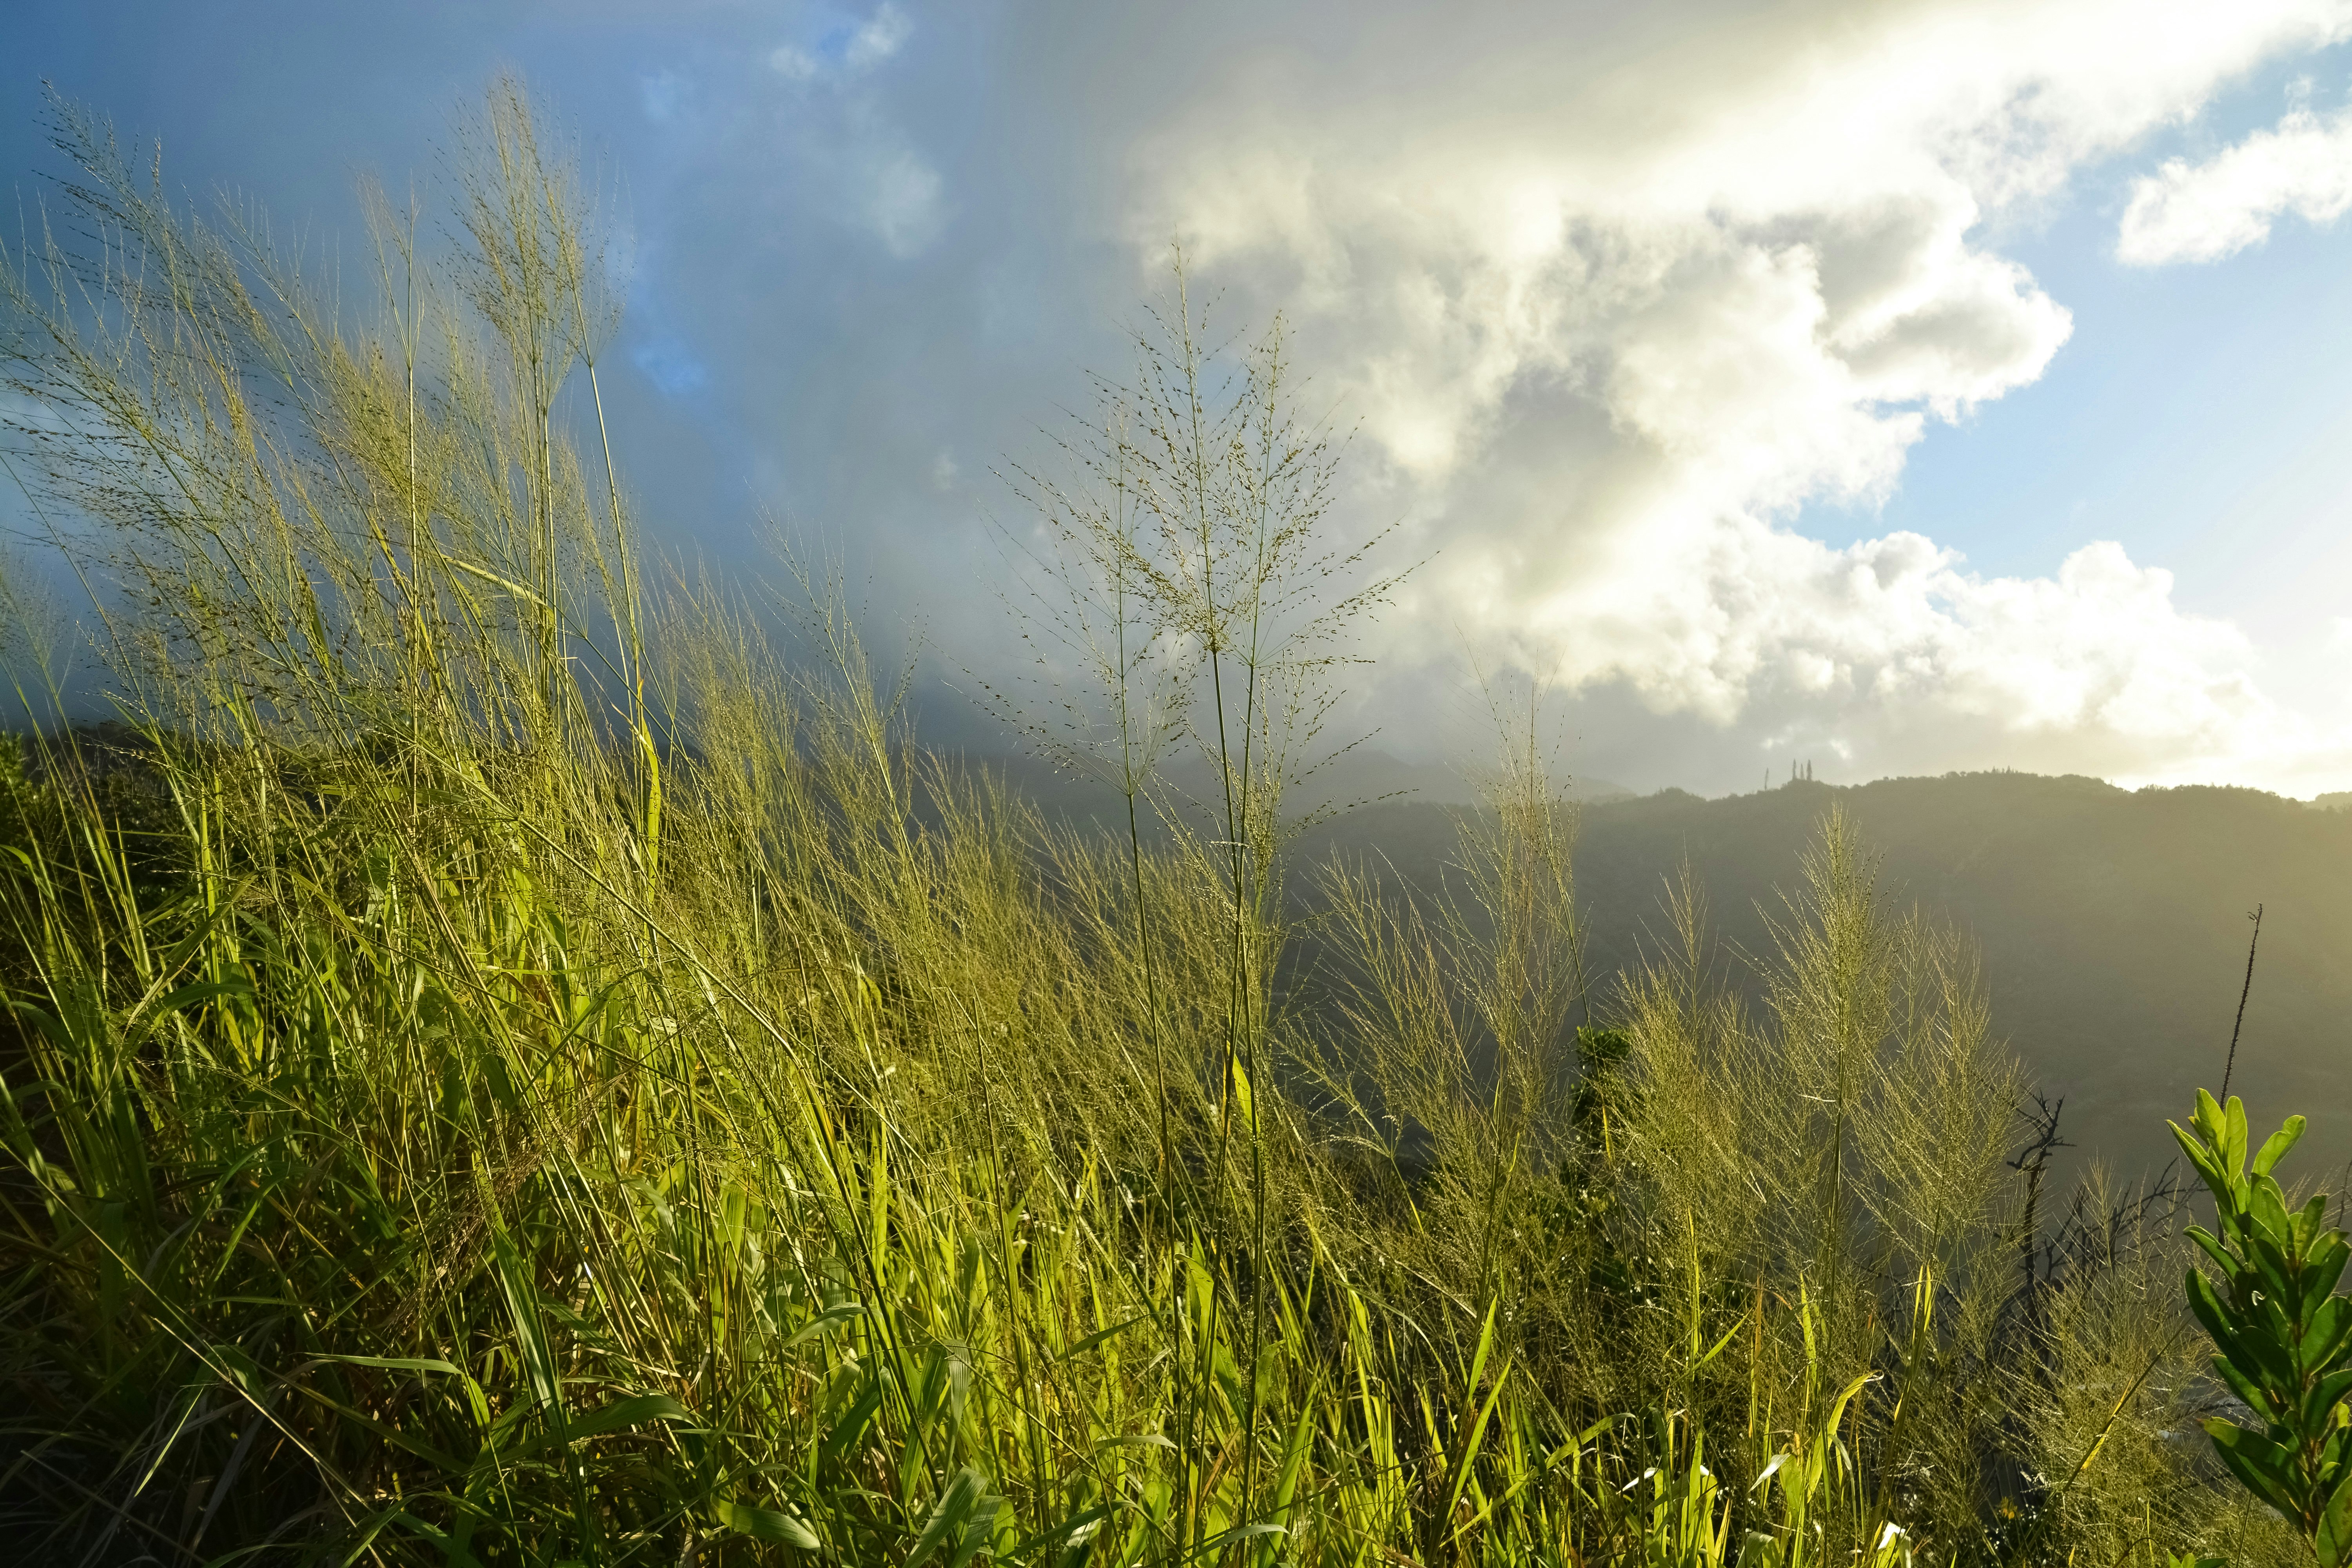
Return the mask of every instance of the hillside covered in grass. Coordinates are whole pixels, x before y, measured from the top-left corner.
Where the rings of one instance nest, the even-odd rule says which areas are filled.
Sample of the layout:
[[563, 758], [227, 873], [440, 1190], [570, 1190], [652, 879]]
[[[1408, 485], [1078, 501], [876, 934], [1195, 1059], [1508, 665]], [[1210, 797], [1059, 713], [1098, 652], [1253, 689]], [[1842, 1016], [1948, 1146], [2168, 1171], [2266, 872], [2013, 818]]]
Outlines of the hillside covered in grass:
[[[0, 753], [0, 1526], [32, 1561], [93, 1563], [1335, 1564], [2104, 1563], [2304, 1561], [2297, 1534], [2223, 1474], [2193, 1421], [2229, 1409], [2182, 1300], [2181, 1204], [2054, 1174], [1967, 935], [1883, 895], [1863, 813], [1817, 812], [1776, 857], [1792, 901], [1753, 980], [1728, 980], [1694, 900], [1666, 917], [1652, 960], [1592, 986], [1571, 802], [1527, 764], [1452, 826], [1453, 903], [1423, 903], [1318, 852], [1290, 789], [1394, 580], [1329, 527], [1331, 447], [1293, 416], [1278, 332], [1213, 356], [1182, 280], [1064, 475], [1031, 487], [1063, 606], [1042, 620], [1051, 700], [996, 693], [1044, 749], [1111, 784], [1125, 837], [1073, 829], [928, 754], [820, 575], [771, 602], [656, 555], [611, 452], [594, 368], [612, 315], [579, 188], [509, 82], [453, 135], [446, 256], [379, 205], [374, 308], [323, 298], [250, 221], [197, 222], [92, 120], [62, 111], [84, 173], [57, 240], [10, 258], [1, 376], [58, 555], [79, 570], [119, 730], [50, 725]], [[1303, 888], [1316, 889], [1314, 1006], [1290, 987]]]
[[[1591, 974], [1600, 989], [1658, 954], [1665, 896], [1685, 860], [1705, 897], [1724, 983], [1760, 1000], [1772, 918], [1783, 917], [1798, 855], [1833, 807], [1850, 818], [1871, 848], [1878, 895], [1950, 923], [1977, 943], [1998, 1029], [2046, 1095], [2065, 1100], [2064, 1128], [2080, 1158], [2102, 1157], [2128, 1177], [2159, 1171], [2179, 1153], [2163, 1125], [2200, 1085], [2219, 1086], [2244, 982], [2252, 910], [2265, 911], [2232, 1085], [2253, 1104], [2297, 1106], [2315, 1119], [2308, 1159], [2336, 1166], [2352, 1150], [2352, 816], [2245, 789], [2120, 789], [2096, 780], [1992, 773], [1838, 786], [1806, 782], [1708, 801], [1678, 791], [1585, 804], [1579, 812], [1575, 859]], [[1455, 872], [1456, 805], [1417, 798], [1373, 804], [1319, 831], [1316, 849], [1381, 862], [1415, 889], [1442, 891]]]

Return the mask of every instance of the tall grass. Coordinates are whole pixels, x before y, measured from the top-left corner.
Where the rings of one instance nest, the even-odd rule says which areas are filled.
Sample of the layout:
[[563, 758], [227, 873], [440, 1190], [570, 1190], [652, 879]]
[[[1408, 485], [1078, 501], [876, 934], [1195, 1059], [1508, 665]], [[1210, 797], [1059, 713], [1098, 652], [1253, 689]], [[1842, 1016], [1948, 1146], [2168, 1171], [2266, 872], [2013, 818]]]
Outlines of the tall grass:
[[[6, 364], [29, 492], [91, 595], [122, 725], [32, 738], [0, 802], [0, 1356], [10, 1384], [0, 1503], [48, 1561], [1183, 1563], [2142, 1561], [2193, 1547], [2264, 1562], [2294, 1546], [2171, 1437], [2202, 1400], [2168, 1278], [2177, 1256], [2160, 1215], [2068, 1229], [2029, 1220], [2005, 1163], [2020, 1091], [1960, 942], [1885, 908], [1848, 824], [1828, 822], [1782, 922], [1763, 1017], [1730, 1002], [1686, 887], [1655, 965], [1622, 996], [1587, 996], [1578, 959], [1570, 812], [1531, 759], [1465, 820], [1460, 896], [1413, 904], [1346, 867], [1327, 873], [1313, 964], [1277, 967], [1294, 914], [1282, 791], [1306, 771], [1338, 669], [1333, 628], [1381, 598], [1354, 550], [1324, 548], [1329, 449], [1287, 416], [1276, 342], [1225, 383], [1180, 296], [1074, 476], [1032, 490], [1105, 698], [1082, 715], [1130, 814], [1124, 841], [1072, 832], [920, 751], [821, 583], [796, 600], [804, 636], [779, 639], [767, 607], [647, 560], [609, 454], [593, 363], [612, 323], [589, 203], [515, 86], [502, 82], [459, 136], [452, 251], [427, 256], [415, 216], [376, 204], [381, 309], [335, 316], [252, 216], [200, 225], [85, 116], [59, 110], [84, 171], [58, 234], [9, 258]], [[1208, 791], [1182, 798], [1160, 763], [1177, 746], [1207, 757]]]

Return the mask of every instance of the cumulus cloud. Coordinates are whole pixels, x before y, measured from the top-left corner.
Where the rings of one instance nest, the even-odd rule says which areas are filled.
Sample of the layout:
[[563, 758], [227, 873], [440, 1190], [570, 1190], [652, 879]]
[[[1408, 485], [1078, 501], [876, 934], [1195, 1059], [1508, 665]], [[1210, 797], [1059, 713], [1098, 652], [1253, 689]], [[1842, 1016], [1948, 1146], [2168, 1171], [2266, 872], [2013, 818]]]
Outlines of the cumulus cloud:
[[2200, 163], [2169, 159], [2155, 174], [2137, 179], [2119, 228], [2116, 249], [2119, 259], [2138, 266], [2216, 261], [2265, 240], [2275, 220], [2291, 213], [2314, 223], [2329, 223], [2352, 207], [2352, 110], [2323, 116], [2296, 108], [2272, 129], [2260, 131]]
[[1405, 525], [1402, 555], [1426, 555], [1350, 695], [1399, 747], [1431, 735], [1430, 712], [1464, 714], [1438, 745], [1478, 744], [1467, 664], [1555, 677], [1574, 699], [1575, 765], [1643, 786], [1752, 787], [1764, 760], [1844, 757], [1840, 777], [2000, 763], [2134, 778], [2286, 782], [2328, 742], [2268, 691], [2257, 640], [2191, 606], [2137, 538], [2093, 547], [2061, 516], [2037, 571], [1977, 572], [1954, 546], [1869, 521], [1929, 432], [2035, 383], [2069, 344], [2071, 302], [2030, 272], [2009, 242], [2075, 201], [2074, 181], [2179, 128], [2255, 68], [2352, 37], [2352, 0], [1812, 0], [1760, 9], [1736, 0], [1484, 0], [1444, 9], [1391, 0], [1197, 0], [1188, 7], [898, 8], [853, 0], [845, 8], [726, 14], [736, 32], [643, 83], [640, 199], [665, 208], [666, 315], [642, 341], [648, 395], [693, 393], [691, 344], [728, 398], [684, 397], [698, 419], [740, 415], [740, 448], [725, 454], [761, 500], [862, 552], [880, 604], [908, 607], [956, 663], [1021, 658], [977, 576], [999, 569], [974, 509], [1009, 509], [971, 454], [1038, 455], [1037, 422], [1086, 395], [1078, 367], [1118, 368], [1113, 336], [1181, 235], [1224, 326], [1286, 309], [1311, 403], [1358, 431], [1342, 515]]
[[1570, 674], [1587, 681], [1618, 675], [1723, 723], [1755, 707], [1781, 716], [1760, 742], [1768, 751], [1801, 733], [1866, 747], [1878, 760], [1912, 752], [1955, 722], [1972, 737], [1996, 731], [2056, 755], [2091, 741], [2125, 771], [2142, 773], [2181, 757], [2229, 756], [2295, 740], [2297, 725], [2263, 694], [2253, 679], [2254, 651], [2242, 632], [2226, 621], [2185, 614], [2173, 603], [2171, 573], [2134, 563], [2118, 543], [2104, 541], [2073, 552], [2051, 578], [1983, 578], [1965, 571], [1960, 556], [1916, 533], [1897, 532], [1840, 550], [1755, 522], [1718, 531], [1673, 589], [1635, 608], [1640, 617], [1677, 626], [1668, 655], [1625, 658], [1603, 615], [1584, 623], [1594, 632], [1571, 652]]
[[[1463, 626], [1478, 648], [1584, 689], [1621, 684], [1656, 714], [1689, 713], [1770, 746], [1801, 731], [1915, 766], [1940, 724], [2053, 748], [2075, 767], [2147, 776], [2300, 741], [2254, 681], [2254, 652], [2233, 627], [2178, 610], [2169, 577], [2106, 543], [2074, 552], [2047, 579], [1978, 579], [1951, 551], [1906, 532], [1836, 549], [1793, 531], [1808, 504], [1883, 500], [1926, 429], [2038, 379], [2071, 333], [2070, 314], [1991, 239], [1995, 219], [2059, 199], [2074, 172], [2194, 111], [2221, 85], [2263, 58], [2352, 34], [2352, 7], [2307, 0], [2234, 5], [2016, 1], [1816, 7], [1780, 26], [1691, 26], [1636, 47], [1507, 50], [1413, 80], [1409, 24], [1382, 39], [1410, 93], [1361, 91], [1361, 73], [1260, 60], [1170, 116], [1131, 157], [1127, 232], [1144, 255], [1181, 233], [1209, 279], [1294, 308], [1303, 353], [1377, 453], [1382, 492], [1440, 552], [1392, 632], [1391, 659], [1441, 660]], [[2336, 199], [2316, 175], [2236, 181], [2266, 213]], [[2272, 162], [2315, 170], [2316, 152]]]

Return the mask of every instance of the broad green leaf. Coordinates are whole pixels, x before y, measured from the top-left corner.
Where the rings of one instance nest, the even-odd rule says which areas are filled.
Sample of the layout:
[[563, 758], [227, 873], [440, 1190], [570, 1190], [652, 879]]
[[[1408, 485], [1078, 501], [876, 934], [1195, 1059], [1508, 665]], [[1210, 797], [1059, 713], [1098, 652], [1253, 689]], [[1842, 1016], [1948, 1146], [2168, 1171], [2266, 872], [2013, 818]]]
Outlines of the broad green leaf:
[[2186, 1293], [2190, 1310], [2225, 1358], [2241, 1366], [2249, 1377], [2266, 1376], [2270, 1369], [2252, 1355], [2242, 1339], [2239, 1323], [2232, 1309], [2218, 1296], [2210, 1280], [2194, 1267], [2186, 1271]]
[[535, 1401], [554, 1413], [560, 1424], [562, 1416], [561, 1389], [535, 1288], [518, 1248], [503, 1225], [492, 1225], [491, 1237], [497, 1273]]
[[2289, 1115], [2280, 1130], [2267, 1140], [2254, 1158], [2252, 1168], [2254, 1176], [2267, 1175], [2278, 1162], [2303, 1137], [2307, 1121], [2303, 1115]]
[[2294, 1228], [2296, 1251], [2299, 1258], [2308, 1260], [2312, 1247], [2325, 1232], [2325, 1217], [2328, 1196], [2325, 1194], [2315, 1194], [2294, 1217]]
[[2213, 1194], [2225, 1215], [2235, 1207], [2230, 1185], [2215, 1156], [2201, 1134], [2193, 1134], [2176, 1123], [2167, 1122], [2187, 1159]]
[[811, 1338], [838, 1325], [853, 1321], [865, 1313], [862, 1303], [853, 1301], [828, 1309], [807, 1321], [788, 1338], [780, 1349], [791, 1349]]
[[[1507, 1378], [1510, 1368], [1507, 1361], [1493, 1380], [1491, 1390], [1465, 1437], [1459, 1458], [1454, 1463], [1454, 1478], [1451, 1492], [1441, 1518], [1451, 1518], [1473, 1471], [1472, 1468], [1488, 1423]], [[1490, 1311], [1489, 1327], [1491, 1331], [1492, 1315]], [[1483, 1365], [1483, 1352], [1478, 1359]]]
[[2301, 1301], [2300, 1293], [2295, 1289], [2286, 1260], [2280, 1251], [2257, 1237], [2248, 1249], [2257, 1275], [2249, 1300], [2251, 1322], [2263, 1323], [2284, 1346], [2291, 1346], [2297, 1332], [2294, 1327]]
[[719, 1497], [712, 1501], [712, 1516], [722, 1527], [751, 1538], [808, 1551], [819, 1550], [821, 1542], [805, 1522], [792, 1513], [753, 1506]]
[[2243, 1267], [2240, 1259], [2228, 1250], [2222, 1241], [2200, 1226], [2193, 1225], [2188, 1227], [2187, 1234], [2222, 1270], [2225, 1279], [2233, 1278]]
[[2292, 1223], [2284, 1203], [2284, 1194], [2275, 1182], [2266, 1176], [2256, 1179], [2250, 1188], [2244, 1213], [2263, 1238], [2280, 1250], [2291, 1247], [2293, 1243]]
[[982, 1506], [988, 1485], [987, 1476], [969, 1465], [957, 1473], [940, 1493], [925, 1525], [905, 1562], [904, 1568], [919, 1568], [946, 1543], [961, 1544], [966, 1527]]
[[1066, 1363], [1105, 1342], [1136, 1325], [1148, 1320], [1149, 1313], [1139, 1313], [1119, 1323], [1099, 1331], [1084, 1338], [1064, 1350], [1055, 1358], [1057, 1363]]
[[2291, 1520], [2301, 1516], [2300, 1502], [2290, 1487], [2294, 1469], [2294, 1455], [2262, 1436], [2217, 1418], [2202, 1422], [2225, 1466], [2257, 1496]]
[[2344, 1478], [2337, 1481], [2321, 1513], [2314, 1541], [2315, 1551], [2320, 1568], [2341, 1568], [2352, 1555], [2352, 1478]]
[[594, 1436], [657, 1421], [691, 1424], [697, 1417], [670, 1395], [648, 1394], [621, 1398], [588, 1413], [572, 1415], [567, 1424], [568, 1434], [574, 1439]]
[[388, 1444], [417, 1456], [443, 1471], [453, 1474], [464, 1474], [469, 1468], [465, 1461], [405, 1432], [330, 1396], [307, 1382], [293, 1384], [297, 1392], [321, 1406], [335, 1412], [344, 1421], [366, 1429]]
[[2225, 1357], [2217, 1355], [2211, 1359], [2212, 1366], [2237, 1396], [2247, 1404], [2256, 1415], [2271, 1426], [2279, 1424], [2282, 1414], [2265, 1391], [2235, 1364]]
[[255, 1000], [252, 984], [242, 976], [224, 980], [192, 983], [151, 1004], [145, 1011], [155, 1016], [169, 1015], [217, 996], [232, 996], [251, 1004]]
[[2340, 1236], [2330, 1235], [2315, 1247], [2307, 1257], [2303, 1282], [2305, 1315], [2309, 1316], [2335, 1290], [2352, 1252]]
[[859, 1397], [825, 1436], [821, 1451], [821, 1462], [828, 1466], [844, 1462], [862, 1438], [865, 1427], [881, 1405], [885, 1389], [878, 1379], [869, 1377]]
[[1099, 1525], [1109, 1514], [1108, 1506], [1097, 1504], [1019, 1542], [1000, 1560], [1008, 1563], [1018, 1563], [1042, 1548], [1053, 1546], [1067, 1540], [1080, 1544], [1092, 1538]]
[[2197, 1094], [2197, 1105], [2193, 1116], [2193, 1124], [2202, 1141], [2218, 1151], [2221, 1146], [2225, 1123], [2220, 1106], [2210, 1092], [2200, 1088]]
[[[2300, 1409], [2300, 1419], [2305, 1431], [2328, 1430], [2332, 1424], [2330, 1413], [2352, 1388], [2352, 1367], [2344, 1367], [2318, 1379], [2303, 1394]], [[2350, 1435], [2338, 1426], [2331, 1432], [2330, 1441]]]
[[2322, 1369], [2335, 1363], [2344, 1348], [2347, 1335], [2352, 1335], [2352, 1298], [2332, 1296], [2323, 1300], [2310, 1317], [2310, 1324], [2298, 1345], [2298, 1360], [2306, 1372]]
[[345, 1354], [320, 1354], [311, 1358], [308, 1364], [331, 1363], [382, 1369], [434, 1373], [459, 1376], [466, 1375], [457, 1367], [444, 1359], [385, 1357]]

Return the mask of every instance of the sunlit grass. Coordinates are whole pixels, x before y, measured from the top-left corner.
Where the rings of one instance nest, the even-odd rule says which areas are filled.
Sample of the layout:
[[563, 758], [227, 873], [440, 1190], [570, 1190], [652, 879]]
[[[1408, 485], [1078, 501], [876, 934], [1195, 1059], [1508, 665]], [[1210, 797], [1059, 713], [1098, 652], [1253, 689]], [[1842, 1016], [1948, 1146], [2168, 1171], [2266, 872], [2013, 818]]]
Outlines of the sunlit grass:
[[[1398, 904], [1347, 867], [1323, 870], [1316, 966], [1292, 992], [1276, 986], [1292, 912], [1281, 787], [1304, 769], [1335, 673], [1330, 628], [1379, 607], [1381, 580], [1320, 543], [1326, 449], [1287, 420], [1273, 342], [1223, 392], [1181, 296], [1069, 485], [1042, 494], [1105, 729], [1086, 742], [1134, 814], [1124, 843], [1071, 833], [920, 752], [824, 584], [799, 578], [788, 638], [770, 605], [648, 564], [608, 458], [592, 357], [608, 325], [580, 190], [508, 85], [459, 138], [458, 248], [439, 264], [380, 205], [381, 313], [335, 317], [250, 223], [213, 230], [179, 216], [92, 123], [67, 114], [89, 165], [79, 224], [101, 247], [13, 255], [7, 384], [43, 416], [31, 489], [92, 582], [125, 728], [33, 740], [0, 807], [5, 1435], [0, 1500], [47, 1560], [167, 1561], [1156, 1563], [2157, 1561], [2190, 1546], [2264, 1561], [2292, 1546], [2170, 1436], [2201, 1399], [2162, 1223], [2109, 1227], [2103, 1252], [2025, 1206], [2010, 1166], [2021, 1089], [1961, 942], [1883, 908], [1849, 826], [1828, 822], [1782, 920], [1763, 1017], [1737, 1010], [1686, 889], [1648, 974], [1620, 995], [1588, 995], [1578, 959], [1570, 812], [1525, 748], [1464, 828], [1458, 902]], [[1172, 798], [1159, 763], [1171, 746], [1206, 755], [1211, 798]]]

